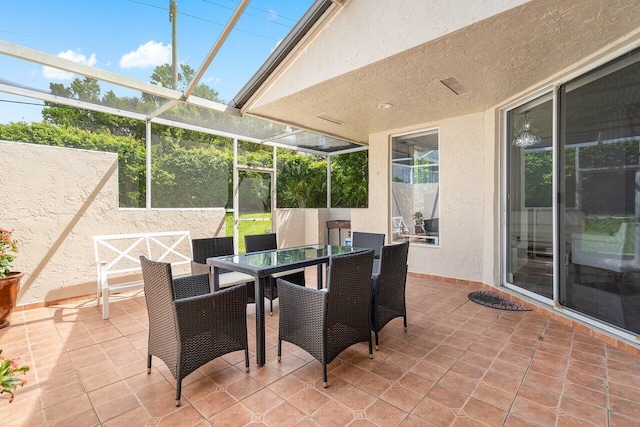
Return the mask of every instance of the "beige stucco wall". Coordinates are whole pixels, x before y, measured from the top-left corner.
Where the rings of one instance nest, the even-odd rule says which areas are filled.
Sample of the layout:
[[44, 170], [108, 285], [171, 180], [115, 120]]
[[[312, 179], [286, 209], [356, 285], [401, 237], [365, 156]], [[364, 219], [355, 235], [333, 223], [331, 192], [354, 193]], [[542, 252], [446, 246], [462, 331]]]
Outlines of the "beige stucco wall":
[[[493, 0], [489, 2], [466, 2], [462, 5], [453, 6], [451, 0], [403, 0], [403, 6], [399, 8], [394, 1], [349, 0], [334, 14], [329, 25], [325, 26], [323, 30], [310, 36], [314, 42], [304, 45], [281, 69], [286, 69], [286, 73], [280, 74], [274, 79], [268, 93], [261, 94], [256, 100], [256, 107], [287, 96], [338, 76], [371, 64], [410, 48], [423, 44], [508, 10], [529, 2], [531, 0]], [[354, 51], [353, 46], [360, 47]]]
[[496, 137], [492, 126], [487, 125], [488, 115], [482, 112], [444, 120], [434, 123], [425, 123], [409, 128], [396, 129], [370, 136], [370, 195], [369, 208], [352, 214], [352, 223], [371, 231], [390, 233], [389, 143], [391, 135], [428, 129], [439, 128], [440, 146], [440, 246], [412, 244], [409, 257], [409, 270], [413, 272], [494, 284], [497, 255], [497, 239], [486, 237], [496, 235], [497, 219], [492, 215], [498, 177], [494, 170], [496, 151], [493, 143]]
[[185, 210], [157, 209], [118, 209], [117, 154], [10, 142], [0, 142], [0, 161], [5, 167], [0, 188], [1, 227], [13, 229], [20, 243], [20, 252], [13, 269], [25, 272], [17, 305], [23, 305], [72, 297], [94, 293], [96, 277], [92, 235], [185, 230], [190, 230], [192, 238], [225, 234], [224, 209], [189, 209]]

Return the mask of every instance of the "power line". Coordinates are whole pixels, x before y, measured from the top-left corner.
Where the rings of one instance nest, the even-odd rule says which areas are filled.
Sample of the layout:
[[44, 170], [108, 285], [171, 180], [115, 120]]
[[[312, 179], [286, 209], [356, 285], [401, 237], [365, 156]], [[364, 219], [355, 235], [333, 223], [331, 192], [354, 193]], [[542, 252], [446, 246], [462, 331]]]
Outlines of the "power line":
[[44, 106], [44, 104], [34, 103], [33, 102], [19, 101], [4, 99], [0, 99], [0, 102], [4, 102], [8, 103], [19, 104], [30, 105], [42, 107]]
[[[280, 18], [291, 21], [295, 23], [298, 20], [291, 18], [285, 17], [273, 11], [267, 11], [255, 7], [249, 6], [246, 8], [254, 9], [266, 13], [270, 15], [274, 15]], [[283, 23], [277, 22], [273, 20], [248, 13], [244, 13], [249, 16], [253, 16], [266, 21], [274, 24], [283, 26], [287, 28], [291, 28], [291, 26]], [[201, 0], [203, 2], [229, 10], [235, 11], [235, 8], [223, 5], [210, 0]]]
[[[178, 12], [178, 14], [187, 17], [205, 22], [223, 27], [227, 24], [213, 21], [197, 16], [189, 14], [182, 12]], [[235, 28], [235, 32], [236, 31], [255, 36], [274, 41], [278, 42], [280, 39], [275, 38], [245, 30]], [[129, 2], [145, 6], [162, 10], [166, 11], [170, 10], [168, 8], [154, 5], [146, 3], [141, 1], [131, 0], [126, 0]]]

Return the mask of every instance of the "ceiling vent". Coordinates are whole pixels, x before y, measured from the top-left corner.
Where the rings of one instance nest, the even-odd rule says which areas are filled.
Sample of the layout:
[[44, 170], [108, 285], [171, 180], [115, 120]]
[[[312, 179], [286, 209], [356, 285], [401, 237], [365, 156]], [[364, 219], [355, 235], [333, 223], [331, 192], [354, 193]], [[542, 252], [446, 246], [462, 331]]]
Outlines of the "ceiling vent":
[[456, 77], [451, 77], [440, 81], [441, 83], [457, 95], [467, 94], [471, 91], [465, 87]]
[[333, 123], [337, 125], [341, 125], [345, 123], [344, 122], [340, 120], [324, 115], [317, 115], [316, 117], [323, 120]]

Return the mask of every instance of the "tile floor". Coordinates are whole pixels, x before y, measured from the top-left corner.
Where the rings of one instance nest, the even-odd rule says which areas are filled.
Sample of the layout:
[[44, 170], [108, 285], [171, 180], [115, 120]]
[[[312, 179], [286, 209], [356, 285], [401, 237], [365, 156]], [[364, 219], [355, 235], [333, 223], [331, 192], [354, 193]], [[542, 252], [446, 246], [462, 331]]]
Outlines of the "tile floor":
[[[11, 327], [0, 331], [0, 345], [6, 357], [22, 357], [20, 362], [31, 366], [26, 386], [17, 390], [15, 402], [0, 401], [0, 426], [62, 425], [91, 426], [177, 425], [181, 426], [232, 425], [375, 426], [413, 425], [564, 426], [640, 426], [640, 359], [534, 312], [507, 312], [484, 307], [469, 301], [466, 294], [479, 288], [411, 277], [407, 285], [409, 331], [404, 333], [401, 319], [394, 320], [381, 332], [381, 347], [370, 361], [366, 344], [353, 345], [330, 365], [329, 388], [323, 390], [320, 364], [299, 348], [285, 344], [282, 363], [276, 362], [277, 312], [267, 319], [268, 365], [258, 368], [252, 356], [250, 374], [244, 372], [242, 351], [211, 362], [184, 379], [182, 407], [174, 407], [175, 382], [165, 366], [156, 358], [151, 375], [146, 374], [147, 319], [144, 298], [138, 294], [117, 300], [111, 307], [112, 317], [104, 321], [94, 301], [13, 313]], [[253, 305], [249, 305], [250, 335], [255, 329]], [[252, 351], [255, 346], [254, 336], [250, 336]]]

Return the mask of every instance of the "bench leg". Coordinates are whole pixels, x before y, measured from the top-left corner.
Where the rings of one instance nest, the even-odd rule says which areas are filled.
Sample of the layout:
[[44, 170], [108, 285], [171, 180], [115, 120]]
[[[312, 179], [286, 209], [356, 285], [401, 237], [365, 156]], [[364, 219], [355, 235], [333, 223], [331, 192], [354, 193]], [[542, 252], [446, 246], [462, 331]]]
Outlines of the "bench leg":
[[103, 298], [102, 305], [103, 319], [108, 319], [109, 317], [109, 290], [107, 289], [103, 289], [102, 292], [102, 300]]

